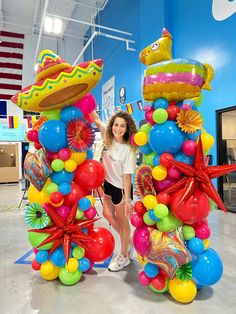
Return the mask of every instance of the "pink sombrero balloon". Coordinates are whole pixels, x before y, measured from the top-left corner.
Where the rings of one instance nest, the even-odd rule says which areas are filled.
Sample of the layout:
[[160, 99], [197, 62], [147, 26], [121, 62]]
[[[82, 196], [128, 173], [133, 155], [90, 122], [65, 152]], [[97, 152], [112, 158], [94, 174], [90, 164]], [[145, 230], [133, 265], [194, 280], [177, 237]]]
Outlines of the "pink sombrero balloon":
[[28, 111], [38, 111], [38, 112], [55, 109], [62, 108], [74, 103], [88, 93], [100, 80], [102, 73], [103, 63], [101, 59], [85, 62], [78, 65], [72, 66], [67, 62], [50, 50], [44, 50], [39, 54], [37, 77], [37, 82], [25, 88], [12, 97], [11, 101], [17, 105], [22, 109]]

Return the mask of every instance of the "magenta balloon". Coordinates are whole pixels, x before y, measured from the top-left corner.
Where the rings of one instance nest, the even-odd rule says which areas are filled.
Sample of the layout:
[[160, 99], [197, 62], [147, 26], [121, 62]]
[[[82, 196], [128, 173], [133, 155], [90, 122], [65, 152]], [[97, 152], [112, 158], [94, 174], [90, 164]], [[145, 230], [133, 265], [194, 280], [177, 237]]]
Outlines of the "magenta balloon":
[[147, 286], [151, 284], [152, 280], [152, 278], [150, 278], [146, 275], [144, 271], [141, 271], [139, 274], [139, 280], [142, 285]]
[[87, 95], [83, 97], [74, 104], [74, 106], [80, 109], [83, 113], [87, 115], [94, 111], [96, 107], [96, 103], [95, 99], [91, 94], [87, 94]]
[[140, 215], [136, 213], [132, 215], [131, 220], [131, 224], [136, 228], [138, 228], [144, 225], [143, 217]]
[[165, 177], [167, 178], [161, 181], [154, 180], [154, 186], [155, 190], [159, 192], [162, 191], [166, 190], [169, 187], [174, 183], [176, 182], [176, 180], [172, 178], [168, 177]]
[[150, 243], [149, 236], [148, 226], [145, 225], [135, 230], [133, 236], [133, 243], [136, 250], [140, 255], [145, 256], [147, 253], [150, 247]]
[[58, 214], [63, 220], [64, 221], [66, 220], [69, 214], [71, 209], [67, 206], [66, 205], [62, 205], [62, 206], [55, 208], [55, 210]]
[[150, 123], [152, 125], [156, 124], [155, 123], [154, 119], [153, 121], [153, 116], [154, 110], [150, 110], [150, 111], [145, 112], [145, 117], [148, 123]]

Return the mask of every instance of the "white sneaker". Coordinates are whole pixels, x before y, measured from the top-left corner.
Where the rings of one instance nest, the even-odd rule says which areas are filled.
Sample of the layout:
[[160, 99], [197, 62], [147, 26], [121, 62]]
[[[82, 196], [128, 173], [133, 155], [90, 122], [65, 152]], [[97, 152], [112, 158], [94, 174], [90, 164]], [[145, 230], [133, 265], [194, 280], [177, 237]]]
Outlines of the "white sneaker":
[[119, 254], [111, 263], [108, 268], [109, 271], [116, 272], [120, 271], [122, 269], [130, 264], [131, 262], [128, 256], [127, 257], [123, 257], [123, 256], [120, 252]]

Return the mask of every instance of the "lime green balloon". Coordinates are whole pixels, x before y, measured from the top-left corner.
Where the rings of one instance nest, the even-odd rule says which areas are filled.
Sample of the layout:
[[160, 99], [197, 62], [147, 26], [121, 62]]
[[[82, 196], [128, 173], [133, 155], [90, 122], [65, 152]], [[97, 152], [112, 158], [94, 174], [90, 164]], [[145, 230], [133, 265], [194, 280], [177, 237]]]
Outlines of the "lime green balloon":
[[160, 290], [155, 289], [151, 283], [149, 286], [148, 286], [151, 291], [155, 293], [161, 294], [167, 292], [168, 290], [168, 280], [166, 280], [166, 283], [164, 288]]
[[216, 209], [216, 204], [211, 198], [210, 201], [210, 209], [211, 211], [215, 209]]
[[59, 274], [59, 278], [62, 283], [69, 286], [69, 285], [73, 285], [77, 283], [80, 279], [82, 275], [82, 272], [78, 271], [80, 270], [76, 270], [75, 272], [70, 272], [64, 267], [63, 266], [60, 270]]
[[85, 252], [84, 248], [78, 246], [74, 248], [72, 252], [73, 257], [79, 260], [80, 259], [84, 257]]
[[55, 110], [50, 110], [42, 112], [41, 111], [41, 116], [45, 116], [48, 120], [60, 120], [60, 111], [62, 110], [58, 109], [53, 109]]
[[167, 206], [163, 204], [157, 204], [154, 208], [154, 213], [157, 218], [162, 219], [166, 217], [167, 215], [168, 217], [169, 210]]
[[157, 155], [155, 154], [157, 153], [153, 152], [149, 154], [143, 154], [143, 156], [142, 163], [146, 165], [148, 165], [152, 167], [154, 166], [153, 162], [153, 158]]
[[146, 225], [151, 226], [155, 224], [155, 221], [150, 218], [148, 214], [148, 212], [146, 212], [143, 216], [143, 221], [144, 221]]
[[51, 194], [54, 192], [58, 191], [58, 185], [52, 182], [51, 184], [50, 182], [49, 186], [48, 184], [46, 188], [46, 193]]
[[194, 236], [195, 238], [195, 231], [193, 227], [191, 226], [186, 225], [184, 226], [183, 227], [183, 235], [185, 240], [189, 240], [193, 238]]
[[42, 246], [38, 248], [38, 244], [39, 246], [44, 240], [48, 238], [49, 234], [45, 233], [32, 232], [28, 232], [28, 239], [31, 244], [33, 247], [38, 249], [39, 250], [48, 250], [52, 248], [53, 244], [53, 242], [51, 242], [48, 244]]
[[162, 108], [159, 108], [155, 110], [153, 114], [153, 120], [158, 124], [163, 124], [168, 118], [168, 114], [166, 110]]
[[184, 224], [179, 220], [170, 212], [169, 212], [168, 216], [167, 216], [159, 221], [157, 222], [157, 226], [160, 231], [164, 232], [168, 232], [172, 231], [176, 229], [182, 225]]
[[77, 220], [83, 218], [84, 216], [84, 211], [77, 209], [76, 215], [75, 219], [76, 218]]
[[152, 125], [148, 123], [145, 123], [147, 124], [143, 124], [140, 128], [139, 131], [145, 132], [147, 135], [152, 127]]
[[202, 92], [198, 98], [197, 98], [196, 102], [195, 102], [197, 107], [199, 107], [203, 101], [204, 97], [203, 99], [203, 95]]
[[64, 161], [63, 161], [60, 159], [56, 159], [54, 160], [53, 160], [51, 164], [51, 168], [56, 172], [59, 172], [63, 170], [64, 168]]

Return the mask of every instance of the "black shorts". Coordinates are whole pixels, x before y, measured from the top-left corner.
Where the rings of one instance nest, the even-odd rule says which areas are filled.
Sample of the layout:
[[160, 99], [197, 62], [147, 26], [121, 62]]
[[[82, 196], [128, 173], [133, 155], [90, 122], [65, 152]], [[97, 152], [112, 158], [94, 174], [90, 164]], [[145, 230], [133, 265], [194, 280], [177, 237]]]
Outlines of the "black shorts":
[[[112, 203], [115, 205], [119, 205], [117, 204], [121, 203], [124, 193], [124, 189], [119, 188], [114, 186], [105, 180], [104, 183], [104, 194], [110, 196], [111, 196]], [[133, 198], [133, 187], [131, 184], [131, 192], [130, 196], [132, 200]]]

